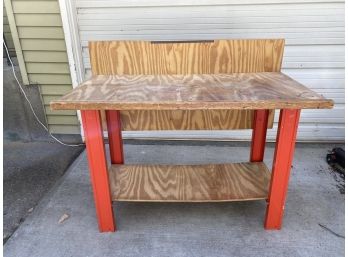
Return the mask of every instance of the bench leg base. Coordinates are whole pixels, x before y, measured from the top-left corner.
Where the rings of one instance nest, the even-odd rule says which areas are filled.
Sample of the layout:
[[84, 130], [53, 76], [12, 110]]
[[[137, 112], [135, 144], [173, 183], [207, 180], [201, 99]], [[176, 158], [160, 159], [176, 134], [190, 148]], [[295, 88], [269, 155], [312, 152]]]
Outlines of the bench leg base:
[[100, 112], [95, 110], [83, 110], [81, 113], [85, 139], [87, 152], [87, 156], [90, 170], [91, 181], [93, 189], [94, 197], [99, 228], [100, 232], [113, 232], [117, 229], [115, 225], [109, 184], [107, 162], [106, 163], [105, 147], [103, 137], [103, 132]]
[[294, 109], [284, 109], [280, 111], [278, 127], [277, 138], [274, 155], [271, 181], [270, 184], [268, 201], [264, 226], [267, 229], [281, 229], [282, 219], [285, 206], [285, 202], [289, 178], [295, 146], [297, 130], [300, 114], [300, 110]]

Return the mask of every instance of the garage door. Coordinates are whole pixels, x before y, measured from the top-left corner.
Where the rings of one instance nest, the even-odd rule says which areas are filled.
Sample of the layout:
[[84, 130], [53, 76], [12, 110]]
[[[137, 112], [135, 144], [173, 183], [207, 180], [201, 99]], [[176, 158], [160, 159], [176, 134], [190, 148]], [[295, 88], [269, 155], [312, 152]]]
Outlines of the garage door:
[[[91, 76], [88, 49], [88, 41], [93, 40], [183, 40], [257, 38], [286, 38], [286, 43], [282, 71], [319, 93], [335, 101], [335, 107], [331, 110], [302, 110], [298, 137], [299, 141], [344, 141], [344, 1], [299, 1], [279, 0], [215, 1], [211, 0], [191, 1], [150, 1], [76, 0], [78, 27], [79, 31], [86, 79]], [[180, 131], [139, 132], [128, 132], [123, 135], [128, 138], [172, 138], [195, 139], [250, 140], [251, 131]], [[275, 140], [277, 121], [274, 128], [268, 132], [268, 140]], [[276, 113], [276, 122], [279, 117]]]

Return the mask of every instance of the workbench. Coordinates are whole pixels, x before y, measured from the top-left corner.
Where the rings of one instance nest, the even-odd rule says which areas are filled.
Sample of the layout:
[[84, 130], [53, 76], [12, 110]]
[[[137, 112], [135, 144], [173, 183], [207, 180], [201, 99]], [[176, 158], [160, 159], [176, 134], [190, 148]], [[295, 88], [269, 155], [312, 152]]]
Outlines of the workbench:
[[[116, 227], [113, 214], [112, 201], [187, 202], [211, 202], [255, 200], [266, 199], [267, 203], [265, 222], [265, 229], [280, 229], [281, 225], [301, 109], [332, 108], [333, 102], [325, 98], [280, 72], [284, 40], [219, 40], [211, 42], [181, 42], [177, 43], [132, 41], [95, 42], [90, 43], [90, 52], [93, 76], [61, 98], [51, 102], [51, 109], [56, 110], [81, 110], [82, 120], [99, 227], [102, 232], [115, 231]], [[253, 130], [251, 142], [250, 162], [215, 164], [189, 165], [157, 165], [124, 164], [121, 130], [144, 130], [203, 129], [207, 130], [226, 129], [249, 129]], [[273, 126], [274, 109], [280, 110], [273, 166], [271, 172], [263, 161], [267, 129]], [[107, 164], [103, 134], [103, 118], [105, 114], [111, 160], [111, 165]]]

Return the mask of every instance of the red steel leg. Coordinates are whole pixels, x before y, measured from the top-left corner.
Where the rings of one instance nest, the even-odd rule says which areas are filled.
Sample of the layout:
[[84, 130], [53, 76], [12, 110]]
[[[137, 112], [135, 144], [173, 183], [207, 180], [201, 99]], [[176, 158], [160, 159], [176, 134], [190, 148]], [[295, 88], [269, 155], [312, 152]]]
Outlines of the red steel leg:
[[103, 138], [103, 129], [102, 129], [100, 112], [96, 110], [85, 110], [81, 112], [84, 131], [87, 153], [94, 196], [99, 227], [100, 232], [111, 232], [115, 231], [115, 227], [113, 211], [109, 185], [108, 172], [106, 160], [105, 149]]
[[274, 155], [272, 174], [269, 191], [268, 203], [265, 220], [265, 229], [280, 229], [281, 227], [284, 208], [289, 178], [295, 145], [298, 125], [300, 114], [300, 110], [296, 109], [282, 109], [280, 113], [277, 136], [277, 138]]
[[111, 110], [107, 110], [106, 113], [107, 126], [108, 130], [109, 145], [110, 149], [111, 163], [114, 164], [122, 164], [124, 163], [122, 138], [121, 129], [120, 113], [119, 111]]
[[254, 113], [253, 129], [251, 145], [250, 160], [252, 162], [259, 162], [263, 161], [265, 147], [267, 128], [268, 122], [269, 110], [255, 110]]

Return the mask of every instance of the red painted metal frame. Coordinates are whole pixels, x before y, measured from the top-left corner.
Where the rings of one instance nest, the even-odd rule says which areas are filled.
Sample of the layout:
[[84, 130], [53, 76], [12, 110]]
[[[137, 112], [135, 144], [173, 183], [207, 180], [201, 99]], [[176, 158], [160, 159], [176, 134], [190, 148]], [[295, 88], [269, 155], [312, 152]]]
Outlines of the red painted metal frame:
[[253, 162], [262, 162], [264, 157], [264, 153], [266, 140], [267, 128], [268, 124], [269, 110], [254, 110], [253, 130], [251, 144], [250, 161]]
[[81, 113], [85, 139], [91, 179], [96, 207], [97, 216], [100, 232], [114, 232], [116, 229], [114, 219], [108, 176], [108, 171], [106, 159], [102, 125], [100, 112], [96, 110], [81, 110]]
[[280, 229], [281, 227], [283, 214], [285, 206], [285, 202], [289, 178], [295, 145], [298, 125], [300, 114], [300, 109], [284, 109], [280, 111], [278, 127], [277, 138], [274, 155], [272, 174], [269, 191], [268, 203], [266, 213], [265, 221], [264, 225], [265, 229]]
[[120, 116], [120, 112], [119, 111], [111, 110], [107, 110], [106, 113], [106, 118], [108, 131], [109, 145], [110, 149], [111, 163], [114, 164], [123, 164], [124, 162], [123, 148], [122, 135]]
[[[287, 189], [291, 166], [295, 145], [298, 123], [299, 122], [300, 110], [294, 109], [283, 109], [280, 113], [277, 136], [269, 194], [265, 220], [265, 229], [280, 229], [281, 226]], [[116, 229], [113, 212], [108, 175], [108, 171], [107, 167], [100, 112], [96, 110], [86, 110], [81, 111], [89, 165], [99, 227], [100, 232], [114, 232]], [[250, 161], [257, 162], [263, 160], [267, 127], [269, 112], [268, 110], [256, 110], [254, 114], [254, 120]], [[110, 149], [112, 164], [123, 164], [123, 149], [121, 131], [120, 115], [119, 111], [106, 111], [106, 115], [109, 137]]]

